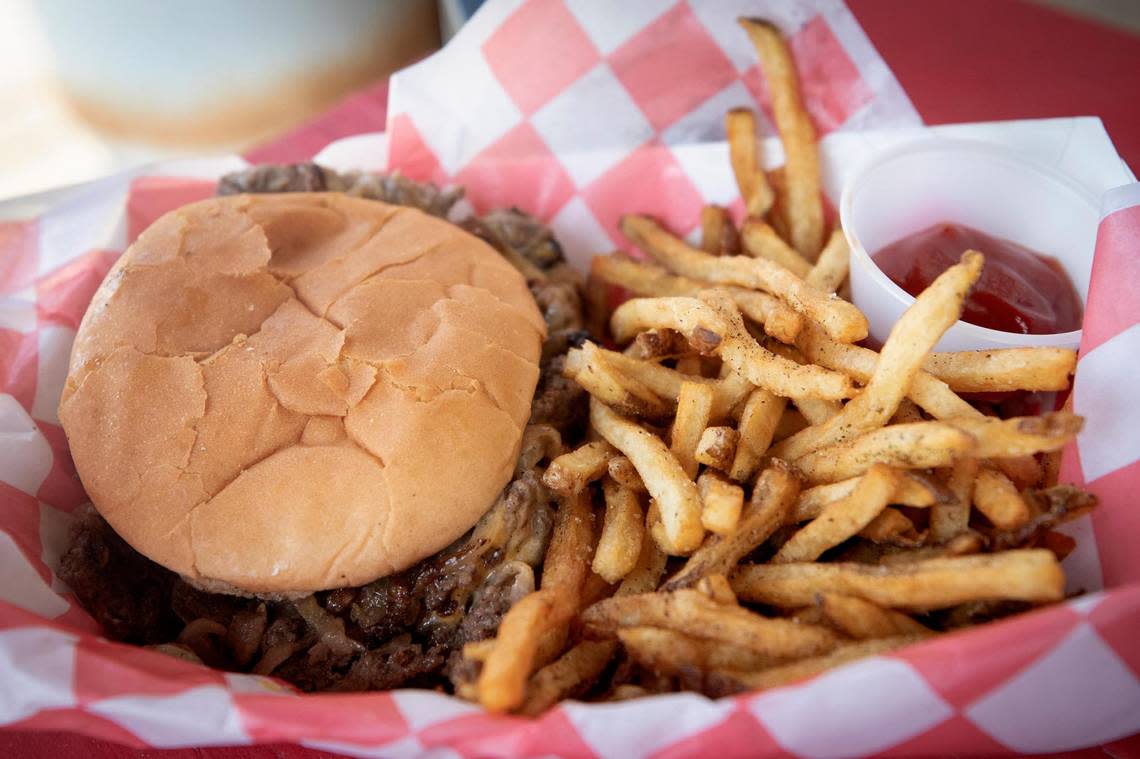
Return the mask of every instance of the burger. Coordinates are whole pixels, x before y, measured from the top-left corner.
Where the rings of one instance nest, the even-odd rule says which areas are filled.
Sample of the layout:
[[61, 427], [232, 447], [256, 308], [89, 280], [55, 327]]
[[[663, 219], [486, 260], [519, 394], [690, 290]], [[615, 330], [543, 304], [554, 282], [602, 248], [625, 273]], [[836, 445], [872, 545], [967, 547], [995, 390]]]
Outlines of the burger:
[[169, 212], [144, 231], [109, 272], [79, 326], [59, 413], [78, 473], [91, 501], [75, 522], [59, 575], [109, 636], [222, 668], [279, 676], [306, 690], [354, 690], [417, 686], [453, 688], [470, 675], [459, 652], [466, 643], [491, 637], [510, 604], [533, 590], [557, 503], [541, 484], [539, 465], [582, 429], [582, 391], [560, 371], [567, 350], [585, 338], [578, 281], [548, 228], [515, 209], [453, 222], [461, 195], [392, 175], [340, 174], [312, 164], [256, 168], [222, 178], [216, 197]]

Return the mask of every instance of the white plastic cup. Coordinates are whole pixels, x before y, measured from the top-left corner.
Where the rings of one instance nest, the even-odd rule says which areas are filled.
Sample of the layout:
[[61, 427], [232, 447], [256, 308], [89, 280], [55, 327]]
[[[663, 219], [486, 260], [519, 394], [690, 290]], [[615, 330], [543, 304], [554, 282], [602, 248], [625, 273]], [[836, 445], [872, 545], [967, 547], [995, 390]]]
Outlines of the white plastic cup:
[[[853, 302], [868, 316], [870, 337], [882, 344], [895, 323], [915, 299], [886, 276], [870, 257], [893, 242], [941, 222], [954, 222], [1018, 243], [1059, 261], [1084, 303], [1087, 294], [1099, 216], [1098, 201], [1092, 193], [1064, 174], [983, 142], [936, 139], [925, 139], [877, 154], [861, 167], [843, 189], [839, 214], [851, 251], [850, 278]], [[958, 321], [935, 347], [939, 351], [983, 350], [1016, 347], [1079, 347], [1081, 330], [1039, 336], [1005, 332]]]

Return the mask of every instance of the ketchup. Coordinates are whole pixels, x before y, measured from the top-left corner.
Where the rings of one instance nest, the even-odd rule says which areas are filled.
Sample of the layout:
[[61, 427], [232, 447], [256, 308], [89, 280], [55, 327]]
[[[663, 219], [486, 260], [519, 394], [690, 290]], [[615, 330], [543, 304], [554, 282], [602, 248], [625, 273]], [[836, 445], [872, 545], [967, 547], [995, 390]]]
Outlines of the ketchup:
[[940, 274], [959, 260], [963, 252], [969, 249], [979, 250], [985, 257], [985, 265], [965, 304], [962, 319], [969, 323], [1002, 331], [1025, 334], [1052, 334], [1072, 331], [1081, 328], [1083, 307], [1080, 298], [1070, 279], [1056, 260], [1014, 243], [959, 224], [943, 222], [889, 244], [871, 257], [890, 279], [912, 295], [918, 295]]

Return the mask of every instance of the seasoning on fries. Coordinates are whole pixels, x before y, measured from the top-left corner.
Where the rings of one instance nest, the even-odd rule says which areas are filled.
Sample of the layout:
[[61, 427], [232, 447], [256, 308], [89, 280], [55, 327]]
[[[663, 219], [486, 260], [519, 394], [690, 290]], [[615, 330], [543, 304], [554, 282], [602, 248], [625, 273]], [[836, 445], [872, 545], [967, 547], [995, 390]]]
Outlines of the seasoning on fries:
[[[781, 175], [762, 171], [752, 113], [739, 109], [726, 115], [731, 164], [749, 217], [739, 230], [722, 207], [703, 208], [699, 250], [644, 215], [626, 215], [620, 229], [655, 262], [636, 261], [622, 254], [595, 257], [590, 268], [594, 282], [626, 289], [634, 297], [601, 314], [617, 346], [586, 341], [568, 354], [564, 372], [590, 394], [589, 442], [552, 460], [542, 481], [582, 518], [590, 503], [600, 526], [597, 543], [560, 517], [539, 588], [513, 606], [492, 643], [469, 644], [468, 658], [482, 669], [474, 695], [489, 708], [536, 714], [563, 698], [584, 696], [617, 700], [685, 687], [715, 695], [780, 686], [860, 658], [922, 641], [958, 627], [1063, 599], [1064, 579], [1059, 561], [1074, 545], [1054, 528], [1094, 507], [1095, 496], [1055, 483], [1056, 454], [1080, 432], [1083, 419], [1067, 411], [1004, 419], [987, 416], [957, 393], [1065, 390], [1075, 366], [1075, 352], [1038, 348], [935, 354], [932, 349], [962, 314], [963, 304], [985, 265], [985, 251], [968, 251], [918, 295], [879, 351], [855, 344], [867, 335], [865, 315], [842, 297], [850, 253], [842, 230], [823, 227], [818, 152], [787, 47], [775, 28], [761, 21], [741, 20], [762, 62], [787, 160]], [[593, 550], [589, 577], [565, 567], [570, 543], [581, 557]]]

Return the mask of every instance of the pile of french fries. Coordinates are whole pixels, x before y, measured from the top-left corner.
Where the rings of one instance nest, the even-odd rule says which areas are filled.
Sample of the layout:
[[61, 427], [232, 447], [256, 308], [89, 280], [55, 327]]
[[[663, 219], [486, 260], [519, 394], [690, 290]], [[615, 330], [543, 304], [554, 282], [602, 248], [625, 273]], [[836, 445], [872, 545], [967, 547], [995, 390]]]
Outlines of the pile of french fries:
[[1006, 420], [985, 416], [957, 393], [1067, 389], [1076, 358], [1073, 351], [1037, 348], [935, 355], [932, 348], [961, 314], [964, 301], [984, 266], [984, 254], [969, 250], [913, 302], [879, 352], [857, 344], [867, 336], [867, 318], [838, 294], [846, 279], [848, 252], [840, 230], [824, 235], [817, 145], [786, 43], [770, 24], [742, 19], [766, 75], [787, 160], [778, 181], [760, 167], [753, 113], [734, 109], [726, 118], [731, 163], [749, 217], [739, 229], [722, 208], [704, 208], [700, 248], [689, 245], [644, 216], [625, 216], [621, 230], [653, 263], [618, 255], [595, 257], [590, 277], [596, 305], [612, 287], [634, 295], [600, 320], [609, 330], [570, 352], [564, 371], [590, 393], [589, 430], [584, 445], [551, 459], [542, 482], [561, 502], [538, 589], [509, 609], [495, 638], [468, 645], [463, 655], [479, 665], [477, 679], [460, 692], [493, 710], [537, 714], [566, 697], [617, 699], [682, 688], [717, 694], [772, 687], [974, 623], [1062, 599], [1066, 582], [1059, 564], [1073, 542], [1053, 527], [1092, 508], [1094, 497], [1056, 482], [1057, 456], [1081, 428], [1081, 418], [1063, 411]]

